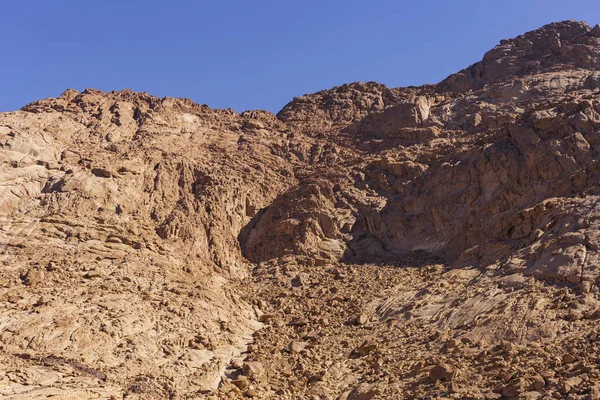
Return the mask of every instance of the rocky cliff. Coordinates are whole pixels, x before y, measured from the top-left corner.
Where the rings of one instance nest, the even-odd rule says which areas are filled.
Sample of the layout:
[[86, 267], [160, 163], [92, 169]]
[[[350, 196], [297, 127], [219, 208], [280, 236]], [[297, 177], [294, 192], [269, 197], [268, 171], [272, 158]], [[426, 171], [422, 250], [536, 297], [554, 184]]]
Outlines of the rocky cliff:
[[600, 100], [600, 27], [566, 20], [502, 42], [483, 56], [483, 60], [435, 85], [390, 89], [378, 83], [355, 83], [295, 98], [279, 112], [214, 110], [186, 99], [158, 98], [143, 93], [66, 90], [61, 96], [28, 104], [19, 111], [0, 114], [0, 345], [0, 394], [8, 399], [53, 398], [262, 398], [285, 399], [464, 398], [600, 398], [599, 337], [596, 320], [600, 317], [600, 219], [599, 204]]

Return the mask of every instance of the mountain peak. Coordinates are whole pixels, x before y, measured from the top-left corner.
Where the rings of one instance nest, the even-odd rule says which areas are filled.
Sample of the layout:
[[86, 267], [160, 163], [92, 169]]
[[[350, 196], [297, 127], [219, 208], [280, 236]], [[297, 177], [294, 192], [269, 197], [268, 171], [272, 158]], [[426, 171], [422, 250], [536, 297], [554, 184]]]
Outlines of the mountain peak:
[[600, 27], [591, 28], [586, 23], [569, 20], [547, 24], [542, 27], [511, 39], [501, 40], [499, 44], [484, 55], [482, 60], [459, 72], [451, 75], [439, 84], [438, 91], [456, 91], [461, 92], [479, 89], [487, 84], [495, 83], [511, 76], [523, 76], [553, 70], [563, 70], [576, 68], [594, 70], [600, 67]]

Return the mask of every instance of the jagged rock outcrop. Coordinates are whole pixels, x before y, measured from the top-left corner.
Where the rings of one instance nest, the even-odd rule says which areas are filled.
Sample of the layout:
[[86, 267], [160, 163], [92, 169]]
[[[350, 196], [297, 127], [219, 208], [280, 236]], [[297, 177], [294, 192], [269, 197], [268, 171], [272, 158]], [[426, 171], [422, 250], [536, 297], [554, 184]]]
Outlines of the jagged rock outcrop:
[[[243, 117], [229, 111], [214, 111], [186, 100], [157, 98], [127, 91], [105, 94], [91, 89], [79, 94], [69, 90], [59, 98], [36, 102], [19, 111], [0, 115], [1, 194], [0, 214], [5, 222], [1, 228], [4, 295], [2, 333], [3, 351], [11, 355], [25, 350], [32, 361], [54, 357], [58, 366], [77, 361], [90, 371], [74, 387], [86, 388], [95, 374], [121, 387], [97, 388], [109, 393], [130, 392], [142, 398], [164, 398], [169, 393], [185, 393], [216, 388], [227, 364], [243, 350], [257, 324], [251, 307], [232, 286], [247, 274], [236, 237], [257, 211], [295, 181], [290, 169], [296, 156], [281, 149], [289, 146], [283, 124], [261, 113], [248, 113]], [[18, 385], [2, 389], [4, 396], [22, 391], [30, 398], [47, 393], [62, 393], [67, 389], [25, 391], [42, 385], [38, 378], [25, 379]], [[153, 378], [165, 383], [139, 386], [136, 382], [155, 368], [161, 368]], [[35, 285], [21, 277], [42, 276]], [[63, 374], [55, 379], [56, 383], [70, 376]], [[264, 165], [279, 165], [278, 169], [265, 169]], [[177, 375], [177, 382], [167, 380]]]
[[389, 89], [384, 85], [374, 82], [357, 82], [336, 87], [313, 94], [309, 94], [295, 98], [278, 113], [277, 117], [288, 125], [295, 127], [306, 133], [314, 135], [343, 127], [355, 121], [360, 120], [372, 112], [380, 111], [399, 102], [414, 91], [407, 89]]
[[461, 92], [479, 89], [486, 85], [497, 83], [505, 79], [544, 72], [575, 69], [584, 69], [593, 70], [598, 67], [600, 60], [600, 53], [598, 49], [599, 31], [598, 27], [591, 28], [584, 22], [566, 21], [547, 25], [539, 29], [509, 40], [502, 40], [499, 45], [485, 54], [481, 62], [477, 63], [462, 71], [450, 76], [437, 87], [439, 91]]
[[[599, 47], [593, 30], [583, 23], [569, 21], [549, 25], [501, 44], [468, 70], [474, 83], [467, 88], [451, 87], [458, 78], [452, 77], [434, 87], [396, 91], [396, 97], [385, 96], [389, 91], [374, 85], [350, 85], [294, 100], [279, 115], [284, 121], [303, 122], [295, 127], [313, 133], [321, 130], [317, 123], [329, 121], [343, 130], [330, 138], [335, 142], [357, 147], [362, 158], [353, 168], [357, 189], [363, 191], [363, 197], [372, 189], [384, 200], [385, 206], [375, 212], [354, 205], [345, 208], [357, 221], [351, 232], [350, 251], [364, 256], [365, 250], [373, 256], [392, 256], [420, 250], [442, 254], [447, 258], [488, 263], [501, 262], [516, 250], [531, 245], [545, 229], [536, 225], [544, 217], [535, 213], [549, 198], [560, 198], [559, 204], [597, 189], [597, 153], [598, 105], [596, 101], [596, 53]], [[270, 224], [261, 228], [265, 235], [255, 232], [251, 241], [276, 249], [271, 255], [282, 255], [296, 245], [279, 246], [272, 239], [281, 221], [269, 214]], [[577, 278], [559, 271], [565, 268], [556, 260], [552, 272], [543, 267], [533, 255], [527, 262], [527, 273], [571, 281]], [[589, 272], [586, 279], [596, 280], [597, 272]], [[290, 230], [291, 237], [304, 237], [298, 231]], [[331, 215], [331, 206], [318, 205]], [[289, 192], [290, 199], [302, 196], [296, 192]], [[373, 95], [386, 99], [372, 103]], [[569, 266], [573, 261], [567, 257], [564, 261]], [[280, 211], [280, 219], [289, 215]], [[248, 252], [253, 259], [254, 246]], [[591, 260], [588, 268], [595, 269]]]

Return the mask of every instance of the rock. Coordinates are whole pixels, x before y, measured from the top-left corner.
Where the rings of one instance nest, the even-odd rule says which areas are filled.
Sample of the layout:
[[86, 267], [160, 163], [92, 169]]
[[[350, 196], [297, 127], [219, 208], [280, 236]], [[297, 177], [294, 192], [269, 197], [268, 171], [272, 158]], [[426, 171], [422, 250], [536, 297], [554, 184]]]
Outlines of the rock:
[[450, 392], [451, 393], [458, 394], [465, 393], [466, 391], [465, 387], [455, 382], [451, 382], [448, 388]]
[[538, 391], [542, 390], [545, 386], [546, 384], [544, 378], [539, 375], [535, 375], [531, 378], [532, 382], [531, 385], [531, 389], [534, 391]]
[[90, 270], [83, 276], [87, 279], [91, 279], [100, 278], [102, 277], [102, 274], [97, 270]]
[[565, 364], [569, 364], [574, 362], [577, 360], [573, 355], [569, 354], [565, 354], [562, 356], [562, 360]]
[[44, 276], [44, 272], [41, 270], [30, 269], [22, 276], [22, 280], [25, 285], [30, 286], [36, 286], [43, 283], [45, 278]]
[[43, 306], [48, 304], [47, 300], [42, 296], [34, 303], [34, 306], [38, 307]]
[[520, 392], [521, 394], [521, 389], [519, 385], [512, 383], [510, 383], [502, 389], [502, 396], [509, 398], [513, 398], [519, 396]]
[[591, 400], [600, 400], [600, 384], [597, 384], [593, 386], [591, 396]]
[[274, 314], [266, 313], [264, 314], [263, 314], [259, 317], [259, 321], [263, 323], [266, 323], [272, 320], [275, 316]]
[[98, 177], [105, 178], [109, 178], [113, 176], [114, 174], [113, 172], [107, 169], [101, 168], [92, 168], [91, 171], [92, 174]]
[[60, 96], [60, 98], [68, 101], [72, 100], [77, 96], [79, 92], [77, 90], [73, 89], [66, 89]]
[[7, 297], [7, 301], [12, 304], [18, 303], [21, 299], [21, 297], [17, 295], [13, 294], [9, 294]]
[[374, 385], [370, 385], [365, 383], [361, 383], [348, 395], [347, 400], [370, 400], [381, 394], [381, 390]]
[[369, 319], [367, 315], [362, 313], [355, 317], [355, 323], [360, 326], [361, 325], [365, 325], [368, 321]]
[[366, 341], [362, 343], [362, 345], [355, 349], [356, 354], [357, 354], [362, 357], [363, 357], [371, 353], [377, 349], [377, 344], [373, 342], [369, 341]]
[[527, 279], [528, 278], [523, 275], [518, 273], [517, 274], [513, 274], [505, 277], [501, 279], [501, 286], [504, 287], [508, 288], [512, 288], [514, 289], [523, 287]]
[[310, 283], [309, 275], [305, 273], [299, 273], [299, 274], [295, 276], [292, 280], [292, 286], [295, 287], [300, 287], [309, 285]]
[[298, 327], [300, 327], [304, 326], [308, 324], [308, 320], [304, 317], [300, 316], [301, 317], [296, 317], [291, 321], [291, 325]]
[[290, 353], [297, 353], [295, 354], [302, 352], [308, 345], [308, 343], [304, 342], [292, 341], [289, 345], [288, 349]]
[[231, 382], [236, 386], [236, 387], [243, 391], [245, 391], [250, 385], [250, 383], [247, 377], [242, 375], [243, 376], [241, 376]]
[[541, 398], [542, 397], [542, 393], [535, 391], [529, 391], [521, 394], [521, 397], [527, 400], [536, 400]]
[[429, 374], [430, 378], [434, 381], [446, 381], [450, 382], [458, 375], [458, 371], [454, 368], [447, 364], [442, 363], [435, 366], [430, 370]]
[[583, 380], [580, 377], [576, 376], [574, 377], [568, 378], [563, 384], [561, 388], [561, 393], [566, 394], [570, 393], [581, 384]]
[[589, 319], [595, 319], [600, 317], [600, 308], [594, 308], [590, 310], [589, 310], [583, 314], [584, 318]]
[[265, 372], [264, 368], [262, 364], [262, 363], [254, 361], [255, 362], [247, 362], [243, 364], [242, 370], [243, 374], [249, 378], [253, 379], [257, 379], [263, 376], [264, 376]]

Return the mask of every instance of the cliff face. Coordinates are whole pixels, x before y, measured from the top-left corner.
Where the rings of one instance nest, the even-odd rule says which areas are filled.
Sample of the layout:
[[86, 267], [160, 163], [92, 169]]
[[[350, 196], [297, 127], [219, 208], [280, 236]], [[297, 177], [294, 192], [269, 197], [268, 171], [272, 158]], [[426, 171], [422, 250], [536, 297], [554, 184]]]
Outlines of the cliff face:
[[0, 290], [1, 394], [9, 398], [112, 398], [233, 398], [240, 396], [267, 398], [315, 398], [516, 397], [528, 392], [542, 396], [591, 395], [600, 389], [595, 324], [600, 304], [598, 160], [600, 149], [600, 27], [566, 20], [500, 43], [483, 60], [435, 85], [389, 89], [379, 83], [355, 83], [295, 98], [276, 115], [263, 111], [212, 110], [186, 99], [156, 98], [143, 93], [66, 90], [59, 98], [37, 101], [16, 112], [0, 114]]
[[[348, 232], [353, 238], [341, 240], [350, 248], [349, 255], [390, 257], [418, 250], [442, 254], [448, 261], [461, 260], [491, 264], [518, 253], [528, 274], [576, 282], [597, 277], [595, 247], [588, 245], [594, 229], [586, 225], [573, 225], [560, 232], [550, 232], [547, 220], [562, 221], [560, 217], [582, 208], [597, 189], [600, 107], [596, 94], [599, 88], [598, 29], [576, 22], [564, 22], [549, 25], [511, 40], [506, 40], [485, 55], [482, 61], [432, 87], [387, 90], [376, 84], [354, 84], [293, 100], [278, 116], [309, 136], [328, 134], [332, 141], [352, 148], [356, 157], [346, 157], [348, 184], [354, 190], [380, 197], [382, 206], [376, 210], [370, 205], [363, 209], [353, 200], [345, 210], [357, 219]], [[587, 247], [591, 252], [578, 262], [565, 255], [566, 264], [577, 267], [562, 268], [560, 263], [545, 263], [545, 252], [577, 253], [572, 246]], [[561, 247], [553, 243], [562, 235], [570, 235], [574, 232], [581, 232], [587, 239]], [[459, 87], [458, 82], [468, 75], [470, 86]], [[319, 121], [327, 121], [329, 126], [318, 125]]]
[[237, 234], [253, 215], [295, 181], [289, 169], [296, 157], [280, 161], [287, 153], [286, 128], [267, 112], [241, 116], [229, 111], [214, 111], [186, 100], [157, 98], [129, 92], [109, 93], [87, 90], [80, 94], [68, 90], [58, 99], [48, 99], [24, 106], [23, 111], [1, 114], [2, 174], [0, 214], [4, 222], [1, 230], [4, 291], [3, 343], [6, 354], [17, 350], [31, 352], [31, 357], [58, 357], [90, 366], [89, 380], [97, 371], [109, 371], [107, 381], [125, 387], [158, 367], [163, 377], [178, 376], [173, 392], [216, 388], [226, 364], [246, 345], [257, 326], [252, 308], [228, 282], [241, 279], [248, 273], [237, 243]]

